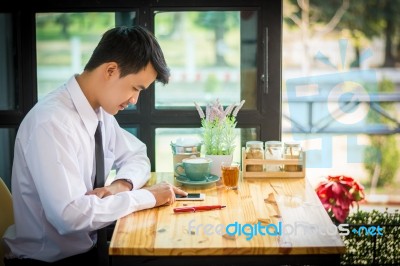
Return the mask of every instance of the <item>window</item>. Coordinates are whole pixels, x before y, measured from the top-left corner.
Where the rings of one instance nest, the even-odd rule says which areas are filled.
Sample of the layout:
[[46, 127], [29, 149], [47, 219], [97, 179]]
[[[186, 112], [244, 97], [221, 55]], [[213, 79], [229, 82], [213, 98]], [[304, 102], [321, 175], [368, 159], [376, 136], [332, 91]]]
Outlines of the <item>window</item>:
[[[256, 109], [255, 99], [257, 87], [255, 83], [241, 87], [242, 78], [246, 81], [255, 76], [257, 59], [256, 45], [246, 45], [247, 41], [257, 43], [257, 12], [253, 11], [246, 19], [241, 19], [241, 11], [192, 11], [184, 12], [155, 12], [155, 33], [163, 49], [167, 61], [171, 69], [171, 84], [167, 87], [155, 86], [155, 109], [163, 109], [181, 107], [189, 107], [193, 109], [193, 102], [195, 98], [197, 103], [204, 106], [211, 100], [218, 98], [223, 105], [229, 105], [235, 102], [239, 103], [246, 94], [248, 102], [247, 108]], [[182, 49], [176, 49], [177, 43]], [[241, 44], [246, 44], [242, 49]], [[247, 60], [247, 65], [243, 63]]]
[[2, 152], [0, 163], [0, 176], [4, 181], [6, 185], [10, 188], [11, 180], [12, 157], [13, 153], [13, 144], [15, 140], [15, 126], [17, 126], [19, 118], [19, 112], [18, 108], [20, 107], [17, 88], [16, 59], [15, 55], [17, 50], [14, 32], [13, 29], [13, 18], [12, 13], [0, 13], [0, 30], [2, 33], [0, 37], [0, 58], [3, 58], [0, 61], [0, 122], [0, 149]]
[[[104, 31], [116, 25], [133, 25], [138, 23], [146, 26], [153, 32], [159, 41], [171, 70], [171, 79], [167, 87], [157, 83], [142, 93], [137, 105], [121, 112], [116, 117], [122, 127], [126, 128], [147, 144], [153, 171], [171, 171], [172, 151], [168, 144], [179, 136], [195, 136], [199, 134], [200, 120], [193, 103], [195, 101], [204, 107], [208, 103], [217, 99], [225, 106], [247, 100], [239, 115], [237, 129], [238, 135], [234, 158], [239, 161], [241, 148], [247, 140], [273, 138], [280, 139], [280, 102], [272, 99], [280, 96], [280, 69], [272, 70], [261, 59], [267, 58], [267, 50], [271, 54], [270, 58], [278, 61], [275, 65], [280, 65], [280, 46], [265, 42], [267, 38], [280, 39], [280, 15], [280, 3], [269, 4], [268, 8], [259, 0], [235, 7], [210, 5], [207, 1], [196, 7], [187, 7], [170, 3], [166, 6], [153, 5], [150, 13], [145, 12], [146, 6], [125, 8], [117, 12], [113, 11], [96, 12], [96, 10], [73, 12], [36, 12], [36, 43], [38, 99], [64, 82], [73, 74], [81, 72], [91, 53]], [[275, 118], [271, 118], [268, 109], [276, 114]], [[265, 86], [270, 86], [269, 94], [265, 90]], [[269, 26], [275, 29], [268, 32]], [[269, 75], [268, 84], [264, 82]]]
[[[155, 13], [154, 25], [156, 37], [159, 41], [171, 71], [170, 84], [165, 87], [155, 83], [155, 109], [160, 112], [164, 110], [174, 110], [175, 114], [188, 110], [194, 110], [194, 101], [200, 105], [205, 106], [209, 103], [218, 99], [222, 105], [227, 106], [233, 103], [238, 103], [244, 98], [247, 102], [243, 108], [256, 110], [257, 85], [255, 81], [257, 70], [257, 31], [258, 11], [245, 12], [237, 11], [181, 11], [177, 12], [171, 11], [160, 11]], [[169, 144], [180, 137], [201, 135], [199, 128], [156, 128], [156, 171], [168, 171], [172, 169], [168, 162], [172, 161], [172, 153]], [[233, 160], [240, 161], [241, 139], [246, 136], [237, 128], [237, 143]], [[197, 117], [193, 123], [199, 125], [201, 119]], [[182, 49], [175, 49], [178, 43]], [[255, 134], [250, 139], [256, 138]], [[257, 130], [253, 128], [248, 130]]]
[[0, 161], [0, 176], [8, 187], [11, 188], [11, 176], [12, 162], [14, 146], [16, 131], [14, 128], [0, 128], [0, 145], [2, 152], [1, 160]]
[[74, 74], [82, 72], [83, 68], [102, 35], [108, 29], [114, 27], [115, 23], [115, 14], [108, 12], [101, 13], [91, 12], [86, 12], [82, 13], [36, 13], [36, 47], [37, 67], [38, 99], [60, 86]]
[[[394, 21], [396, 14], [386, 10], [395, 10], [398, 6], [397, 2], [391, 2], [381, 5], [376, 2], [367, 4], [351, 0], [347, 6], [345, 1], [328, 3], [306, 6], [299, 7], [295, 1], [284, 1], [284, 9], [288, 12], [284, 15], [283, 36], [283, 109], [282, 116], [283, 128], [282, 133], [283, 139], [294, 138], [301, 141], [304, 148], [307, 152], [307, 176], [315, 183], [320, 177], [330, 175], [348, 175], [361, 182], [366, 188], [372, 202], [374, 196], [378, 199], [389, 198], [399, 190], [400, 171], [398, 164], [400, 157], [400, 108], [399, 82], [398, 75], [399, 51], [393, 48], [399, 46], [399, 28]], [[383, 196], [374, 194], [387, 194]]]
[[14, 62], [15, 58], [13, 57], [14, 51], [14, 46], [12, 27], [12, 19], [11, 14], [0, 13], [0, 29], [2, 33], [0, 39], [0, 58], [3, 58], [0, 62], [0, 71], [1, 75], [0, 82], [0, 110], [11, 110], [16, 108], [16, 96], [15, 83]]
[[[174, 141], [179, 137], [192, 136], [198, 136], [200, 132], [200, 119], [194, 106], [194, 101], [203, 106], [217, 99], [225, 106], [235, 103], [239, 103], [242, 99], [246, 100], [243, 110], [239, 113], [236, 145], [234, 160], [241, 161], [241, 148], [247, 140], [260, 139], [264, 141], [270, 139], [280, 139], [280, 120], [270, 117], [271, 112], [275, 114], [277, 119], [280, 113], [280, 101], [273, 101], [274, 97], [280, 97], [280, 69], [275, 73], [263, 59], [268, 58], [268, 49], [276, 63], [280, 66], [280, 48], [267, 42], [268, 38], [280, 39], [280, 19], [274, 21], [273, 16], [269, 16], [274, 9], [276, 14], [280, 14], [280, 3], [275, 3], [268, 10], [257, 1], [253, 1], [237, 8], [219, 6], [218, 8], [197, 8], [178, 7], [154, 8], [154, 31], [159, 41], [171, 70], [171, 81], [166, 87], [155, 84], [154, 96], [153, 119], [158, 118], [155, 124], [155, 163], [157, 171], [171, 171], [172, 154], [170, 143]], [[264, 76], [270, 76], [269, 84], [264, 83]], [[269, 27], [275, 28], [271, 32], [267, 32]]]

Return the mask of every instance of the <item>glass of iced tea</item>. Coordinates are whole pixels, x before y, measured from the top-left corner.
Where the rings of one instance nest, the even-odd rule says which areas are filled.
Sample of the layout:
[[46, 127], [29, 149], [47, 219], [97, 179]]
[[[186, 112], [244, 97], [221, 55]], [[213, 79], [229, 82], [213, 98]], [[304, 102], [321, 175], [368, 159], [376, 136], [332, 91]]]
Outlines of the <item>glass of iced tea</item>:
[[240, 164], [235, 162], [229, 163], [224, 162], [221, 164], [222, 180], [224, 184], [227, 189], [234, 190], [238, 189], [239, 176], [240, 168]]

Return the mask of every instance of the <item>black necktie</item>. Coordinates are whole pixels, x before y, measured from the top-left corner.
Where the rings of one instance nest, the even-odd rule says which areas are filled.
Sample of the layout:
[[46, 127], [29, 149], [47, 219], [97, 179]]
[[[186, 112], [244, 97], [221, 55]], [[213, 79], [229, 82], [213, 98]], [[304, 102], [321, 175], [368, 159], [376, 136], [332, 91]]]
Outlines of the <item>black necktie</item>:
[[102, 140], [101, 126], [101, 122], [99, 120], [98, 125], [95, 134], [95, 151], [96, 169], [96, 173], [95, 177], [94, 186], [95, 188], [99, 187], [103, 187], [105, 182], [104, 171], [104, 156]]
[[[104, 187], [105, 181], [104, 158], [102, 139], [101, 127], [101, 123], [99, 120], [95, 135], [95, 152], [96, 168], [96, 172], [94, 184], [94, 188], [100, 187]], [[108, 265], [108, 252], [107, 235], [107, 231], [105, 227], [101, 229], [97, 230], [97, 241], [98, 261], [98, 265]]]

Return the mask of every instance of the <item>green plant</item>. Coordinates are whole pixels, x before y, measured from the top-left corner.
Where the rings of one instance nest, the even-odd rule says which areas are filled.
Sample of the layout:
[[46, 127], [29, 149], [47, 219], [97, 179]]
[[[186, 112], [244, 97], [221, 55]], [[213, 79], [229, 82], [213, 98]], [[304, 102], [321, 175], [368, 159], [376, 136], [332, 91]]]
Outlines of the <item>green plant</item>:
[[[342, 236], [346, 249], [346, 253], [341, 256], [341, 265], [400, 265], [400, 215], [399, 210], [395, 210], [392, 214], [387, 209], [383, 212], [375, 210], [370, 212], [362, 211], [358, 211], [351, 214], [346, 219], [345, 223], [349, 224], [350, 233], [346, 236]], [[362, 226], [368, 227], [371, 226], [379, 226], [383, 228], [383, 235], [361, 234], [356, 234], [351, 231], [354, 229], [358, 229]]]
[[236, 136], [235, 129], [237, 123], [236, 121], [236, 117], [239, 111], [242, 107], [245, 101], [243, 100], [238, 104], [232, 104], [224, 110], [218, 99], [211, 104], [208, 104], [206, 108], [206, 116], [200, 106], [195, 102], [195, 106], [201, 118], [202, 132], [202, 137], [206, 152], [207, 155], [229, 155], [233, 153], [235, 146], [235, 140]]

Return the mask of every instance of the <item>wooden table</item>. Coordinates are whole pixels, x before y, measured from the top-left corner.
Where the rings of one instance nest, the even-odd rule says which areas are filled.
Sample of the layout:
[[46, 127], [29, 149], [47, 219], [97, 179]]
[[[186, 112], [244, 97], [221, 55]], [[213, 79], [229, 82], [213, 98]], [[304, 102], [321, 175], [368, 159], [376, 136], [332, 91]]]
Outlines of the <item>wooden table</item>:
[[[189, 192], [199, 192], [207, 194], [205, 201], [196, 202], [180, 201], [168, 206], [145, 210], [130, 214], [117, 221], [109, 249], [110, 259], [113, 265], [225, 265], [230, 265], [323, 264], [339, 265], [341, 253], [345, 253], [345, 247], [337, 231], [308, 181], [303, 178], [283, 178], [247, 179], [241, 180], [239, 190], [226, 190], [221, 181], [205, 187], [182, 186], [175, 181], [172, 173], [152, 173], [148, 186], [164, 180], [173, 183]], [[225, 209], [190, 213], [173, 213], [174, 207], [216, 204], [227, 205]], [[241, 235], [233, 234], [235, 229], [240, 225], [244, 228]], [[262, 235], [257, 230], [257, 235], [252, 236], [250, 229], [254, 230], [261, 228]], [[225, 227], [231, 234], [226, 234]], [[274, 236], [278, 232], [282, 233]]]

